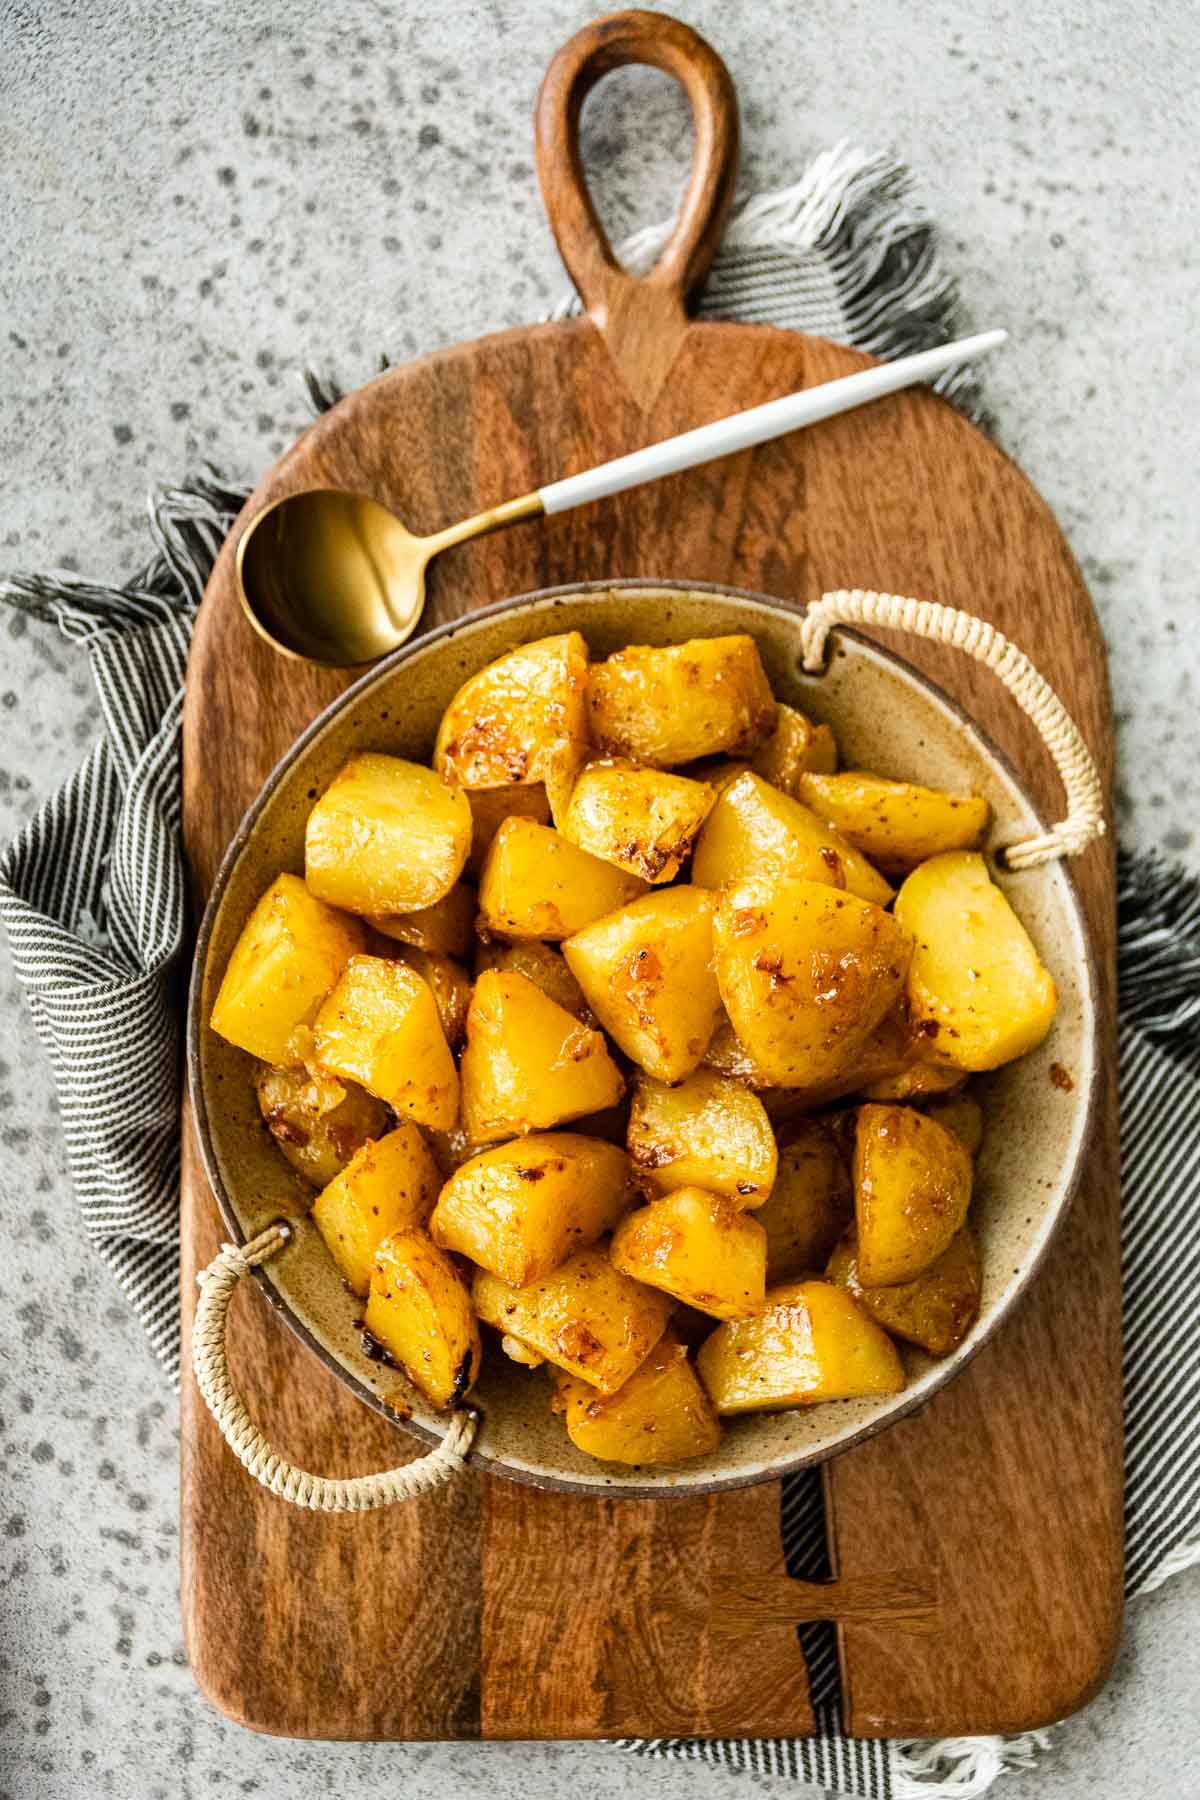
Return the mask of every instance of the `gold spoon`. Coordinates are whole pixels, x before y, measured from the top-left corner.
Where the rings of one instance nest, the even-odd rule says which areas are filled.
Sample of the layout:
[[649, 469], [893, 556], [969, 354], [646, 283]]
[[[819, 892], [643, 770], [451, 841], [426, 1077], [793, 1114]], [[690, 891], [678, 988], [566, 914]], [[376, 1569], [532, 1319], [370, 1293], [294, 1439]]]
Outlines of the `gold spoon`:
[[385, 505], [366, 496], [324, 487], [289, 495], [265, 507], [246, 526], [237, 547], [236, 568], [242, 606], [255, 629], [278, 650], [292, 657], [336, 668], [372, 663], [404, 643], [414, 632], [424, 607], [426, 566], [444, 549], [525, 519], [561, 512], [764, 442], [930, 378], [1006, 341], [1005, 331], [992, 331], [922, 352], [755, 407], [566, 478], [425, 537], [415, 537]]

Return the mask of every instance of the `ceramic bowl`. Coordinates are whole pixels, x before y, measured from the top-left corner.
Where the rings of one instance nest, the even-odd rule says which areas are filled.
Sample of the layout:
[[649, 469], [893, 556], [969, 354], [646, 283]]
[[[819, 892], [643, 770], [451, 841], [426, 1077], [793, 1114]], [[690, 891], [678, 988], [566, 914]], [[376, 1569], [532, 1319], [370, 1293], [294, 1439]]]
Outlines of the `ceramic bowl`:
[[[295, 1239], [258, 1274], [266, 1295], [305, 1343], [362, 1401], [428, 1443], [444, 1424], [397, 1372], [366, 1358], [357, 1326], [363, 1304], [347, 1291], [306, 1212], [313, 1193], [288, 1169], [261, 1123], [251, 1082], [252, 1059], [213, 1034], [206, 1021], [231, 949], [261, 891], [279, 871], [303, 872], [304, 820], [313, 801], [352, 752], [371, 749], [427, 760], [442, 710], [465, 678], [515, 644], [575, 627], [598, 658], [626, 645], [747, 631], [755, 638], [776, 695], [834, 728], [845, 765], [986, 796], [994, 814], [989, 849], [1046, 828], [1012, 768], [954, 702], [901, 659], [845, 629], [836, 634], [827, 672], [814, 678], [800, 672], [797, 612], [769, 598], [712, 587], [638, 581], [592, 584], [514, 599], [433, 631], [371, 670], [321, 716], [281, 761], [247, 815], [222, 864], [201, 928], [193, 973], [188, 1030], [189, 1080], [206, 1170], [226, 1224], [240, 1242], [283, 1214], [295, 1223]], [[634, 1469], [598, 1463], [575, 1450], [550, 1407], [549, 1379], [510, 1364], [493, 1343], [475, 1396], [483, 1417], [472, 1460], [500, 1474], [545, 1487], [638, 1496], [694, 1494], [755, 1483], [822, 1460], [920, 1407], [961, 1369], [1000, 1325], [1034, 1275], [1072, 1194], [1085, 1145], [1096, 1074], [1095, 982], [1077, 896], [1064, 866], [1058, 862], [1016, 875], [996, 872], [1059, 985], [1060, 1006], [1051, 1034], [1041, 1049], [981, 1081], [988, 1131], [978, 1162], [973, 1216], [980, 1236], [984, 1277], [981, 1313], [963, 1346], [942, 1361], [905, 1348], [908, 1385], [903, 1394], [735, 1418], [713, 1458], [672, 1468]]]

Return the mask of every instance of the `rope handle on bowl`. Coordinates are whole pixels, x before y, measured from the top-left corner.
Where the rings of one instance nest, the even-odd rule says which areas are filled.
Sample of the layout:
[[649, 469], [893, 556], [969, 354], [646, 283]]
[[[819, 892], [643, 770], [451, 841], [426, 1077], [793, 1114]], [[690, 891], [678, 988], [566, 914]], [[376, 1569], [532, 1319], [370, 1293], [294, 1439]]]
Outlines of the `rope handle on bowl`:
[[480, 1419], [473, 1408], [463, 1408], [452, 1414], [444, 1439], [424, 1456], [397, 1468], [352, 1478], [325, 1478], [294, 1466], [274, 1451], [250, 1417], [229, 1373], [226, 1348], [226, 1318], [235, 1289], [253, 1268], [267, 1261], [292, 1238], [291, 1227], [280, 1220], [241, 1247], [227, 1243], [197, 1279], [200, 1290], [192, 1333], [192, 1363], [198, 1387], [226, 1442], [250, 1474], [273, 1494], [303, 1508], [323, 1512], [365, 1512], [416, 1497], [451, 1479], [462, 1470]]
[[803, 669], [814, 674], [824, 669], [826, 643], [830, 630], [837, 624], [857, 624], [904, 631], [963, 651], [995, 673], [1036, 727], [1061, 777], [1067, 801], [1067, 815], [1047, 832], [1006, 849], [1003, 861], [1012, 870], [1030, 869], [1065, 855], [1076, 855], [1106, 832], [1101, 777], [1080, 731], [1054, 690], [1022, 651], [985, 620], [941, 604], [862, 590], [831, 591], [809, 605], [800, 625]]

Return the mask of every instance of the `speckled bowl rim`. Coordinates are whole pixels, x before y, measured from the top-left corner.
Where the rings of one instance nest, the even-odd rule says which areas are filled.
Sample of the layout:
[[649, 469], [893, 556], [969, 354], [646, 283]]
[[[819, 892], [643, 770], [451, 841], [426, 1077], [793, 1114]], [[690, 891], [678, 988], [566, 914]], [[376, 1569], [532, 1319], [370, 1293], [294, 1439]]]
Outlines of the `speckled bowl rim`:
[[[683, 1499], [753, 1486], [819, 1465], [919, 1412], [969, 1365], [1009, 1318], [1042, 1267], [1076, 1195], [1093, 1135], [1100, 1087], [1100, 992], [1095, 954], [1073, 874], [1065, 858], [1060, 864], [1067, 903], [1082, 951], [1083, 992], [1087, 997], [1089, 1065], [1087, 1093], [1079, 1102], [1083, 1115], [1073, 1161], [1040, 1240], [990, 1315], [937, 1375], [911, 1396], [899, 1395], [890, 1409], [828, 1446], [816, 1446], [763, 1469], [659, 1489], [616, 1481], [601, 1487], [520, 1467], [480, 1450], [471, 1451], [470, 1465], [529, 1487], [595, 1499]], [[229, 879], [277, 785], [318, 735], [342, 712], [357, 704], [410, 657], [482, 621], [547, 602], [636, 589], [719, 596], [724, 600], [764, 607], [797, 622], [806, 604], [716, 582], [642, 576], [565, 583], [498, 601], [419, 634], [369, 669], [311, 722], [271, 771], [222, 857], [197, 934], [189, 980], [185, 1059], [188, 1092], [205, 1174], [224, 1223], [239, 1246], [247, 1240], [219, 1168], [211, 1140], [201, 1072], [203, 1027], [200, 997], [212, 935]], [[441, 1442], [441, 1434], [399, 1413], [359, 1380], [313, 1334], [261, 1266], [251, 1271], [265, 1298], [303, 1345], [360, 1401], [397, 1428], [429, 1447]], [[1012, 761], [959, 702], [902, 656], [856, 629], [838, 625], [838, 633], [893, 664], [955, 719], [1012, 783], [1040, 830], [1050, 828]]]

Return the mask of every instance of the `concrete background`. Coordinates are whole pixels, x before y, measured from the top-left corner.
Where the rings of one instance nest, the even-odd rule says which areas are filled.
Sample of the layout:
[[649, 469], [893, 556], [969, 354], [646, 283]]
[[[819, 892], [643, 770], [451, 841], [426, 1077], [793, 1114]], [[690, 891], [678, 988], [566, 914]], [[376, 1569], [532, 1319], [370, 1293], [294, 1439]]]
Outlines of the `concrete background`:
[[[102, 8], [61, 0], [0, 0], [0, 568], [70, 566], [107, 578], [127, 574], [146, 554], [142, 495], [207, 455], [249, 481], [306, 420], [298, 369], [310, 363], [356, 382], [386, 350], [394, 359], [544, 313], [564, 285], [532, 180], [529, 110], [547, 56], [596, 9], [586, 4], [291, 0], [117, 0]], [[709, 34], [730, 62], [744, 104], [746, 188], [791, 180], [812, 152], [845, 136], [894, 149], [916, 168], [976, 326], [1006, 323], [1015, 343], [986, 373], [1002, 437], [1058, 511], [1091, 582], [1113, 656], [1122, 748], [1121, 835], [1129, 845], [1163, 847], [1200, 869], [1189, 780], [1200, 751], [1194, 616], [1200, 411], [1195, 404], [1193, 186], [1199, 27], [1190, 0], [861, 1], [857, 6], [677, 0], [674, 10]], [[179, 1642], [174, 1408], [131, 1317], [79, 1240], [49, 1077], [5, 959], [0, 1027], [0, 1332], [7, 1345], [0, 1373], [0, 1794], [18, 1800], [225, 1793], [552, 1797], [796, 1792], [784, 1782], [640, 1762], [606, 1747], [312, 1747], [253, 1738], [213, 1716], [195, 1694]], [[1037, 1771], [1007, 1778], [1005, 1798], [1200, 1794], [1200, 1570], [1135, 1606], [1112, 1686], [1059, 1732]], [[73, 768], [98, 726], [86, 669], [70, 648], [16, 618], [0, 621], [0, 832], [6, 837]], [[618, 76], [589, 103], [586, 150], [616, 233], [670, 210], [687, 157], [687, 116], [665, 79]]]

